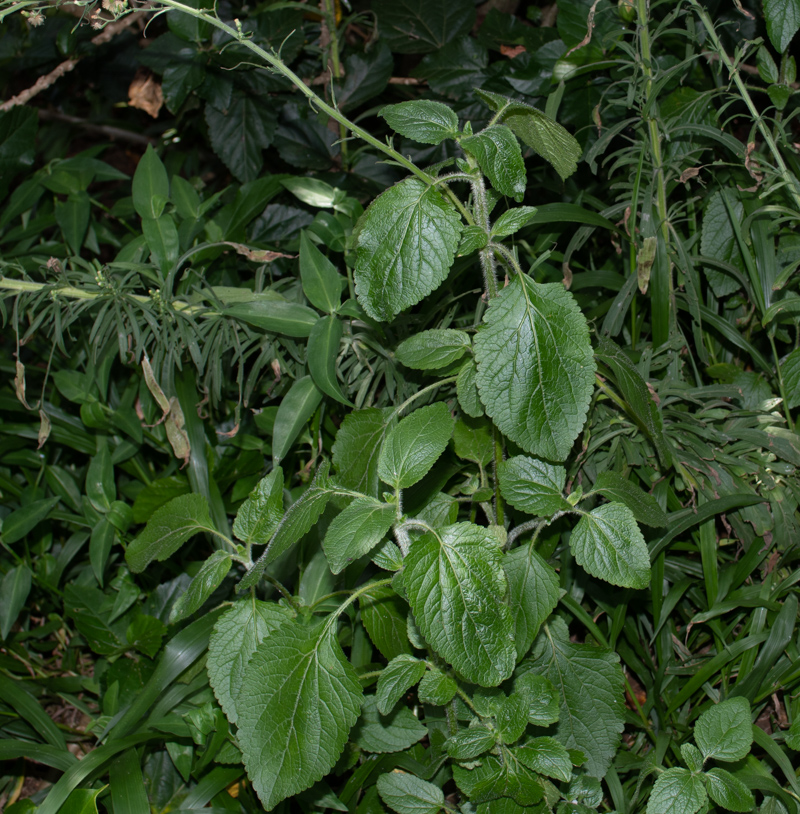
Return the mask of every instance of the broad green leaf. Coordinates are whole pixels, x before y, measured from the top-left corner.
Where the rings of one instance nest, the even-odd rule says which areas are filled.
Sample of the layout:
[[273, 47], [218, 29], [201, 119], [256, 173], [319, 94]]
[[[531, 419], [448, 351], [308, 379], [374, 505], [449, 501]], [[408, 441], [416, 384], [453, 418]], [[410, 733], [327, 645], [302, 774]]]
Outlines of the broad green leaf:
[[152, 257], [153, 262], [159, 267], [165, 276], [178, 258], [180, 249], [180, 238], [172, 216], [165, 212], [158, 219], [142, 218], [142, 230]]
[[471, 0], [450, 0], [445, 3], [433, 3], [426, 0], [398, 0], [398, 2], [382, 2], [377, 10], [381, 37], [395, 53], [422, 53], [437, 51], [452, 40], [468, 33], [475, 22], [475, 7]]
[[786, 744], [792, 749], [796, 751], [800, 751], [800, 716], [797, 716], [793, 721], [788, 731], [786, 732], [785, 739]]
[[179, 597], [172, 607], [170, 614], [170, 625], [187, 618], [197, 611], [220, 585], [232, 566], [231, 554], [227, 551], [219, 550], [213, 553], [203, 564], [195, 576], [184, 594]]
[[475, 225], [467, 225], [463, 230], [457, 253], [459, 257], [465, 257], [486, 247], [489, 240], [489, 236], [483, 227]]
[[439, 787], [410, 774], [396, 770], [390, 773], [381, 775], [378, 779], [377, 784], [378, 791], [384, 803], [398, 814], [437, 814], [445, 805], [443, 792]]
[[339, 514], [330, 524], [323, 542], [323, 547], [332, 572], [338, 574], [354, 561], [370, 552], [384, 537], [394, 523], [396, 511], [393, 505], [365, 496], [356, 499]]
[[145, 614], [138, 614], [126, 628], [127, 649], [136, 649], [144, 654], [153, 659], [161, 648], [163, 638], [167, 631], [166, 626], [158, 618]]
[[154, 560], [162, 561], [168, 558], [193, 536], [201, 531], [215, 531], [210, 518], [207, 499], [198, 493], [176, 497], [155, 511], [144, 529], [129, 545], [125, 554], [126, 561], [133, 572], [138, 573], [142, 571]]
[[148, 145], [147, 149], [137, 165], [132, 182], [132, 198], [134, 209], [141, 218], [155, 219], [160, 216], [169, 198], [170, 191], [168, 175], [162, 162], [152, 145]]
[[52, 497], [33, 501], [29, 504], [8, 514], [2, 521], [2, 539], [7, 545], [16, 542], [24, 537], [36, 527], [41, 521], [45, 520], [59, 502], [60, 498]]
[[7, 640], [10, 632], [20, 612], [24, 606], [30, 592], [32, 581], [32, 571], [25, 565], [18, 565], [8, 570], [0, 583], [0, 635], [3, 640]]
[[394, 59], [390, 50], [381, 37], [377, 42], [373, 42], [368, 50], [351, 52], [344, 60], [344, 81], [333, 81], [333, 94], [339, 110], [348, 112], [381, 95], [385, 89], [393, 73]]
[[401, 343], [396, 350], [396, 356], [402, 364], [413, 369], [422, 370], [431, 370], [444, 367], [461, 358], [471, 348], [469, 335], [462, 331], [451, 329], [434, 329], [418, 333]]
[[263, 164], [262, 150], [271, 145], [277, 126], [276, 106], [268, 102], [269, 97], [261, 98], [256, 94], [243, 89], [234, 89], [229, 103], [224, 110], [208, 103], [205, 108], [205, 115], [211, 146], [239, 182], [243, 183], [252, 181], [257, 178]]
[[389, 321], [401, 311], [415, 304], [436, 289], [446, 278], [458, 247], [462, 226], [460, 218], [453, 205], [435, 188], [416, 178], [408, 178], [387, 190], [374, 200], [360, 221], [355, 276], [357, 296], [368, 315], [378, 320]]
[[275, 531], [283, 515], [283, 497], [284, 477], [281, 467], [275, 467], [268, 475], [261, 479], [254, 489], [238, 510], [233, 526], [233, 533], [238, 539], [247, 544], [263, 545], [268, 543]]
[[87, 192], [79, 191], [69, 195], [65, 201], [56, 201], [54, 207], [54, 214], [56, 221], [61, 229], [68, 247], [73, 254], [79, 255], [86, 235], [91, 218], [91, 200]]
[[445, 751], [453, 758], [457, 760], [469, 760], [477, 757], [495, 746], [495, 737], [493, 732], [483, 725], [475, 725], [452, 736], [444, 744]]
[[468, 772], [456, 766], [453, 767], [454, 778], [459, 787], [469, 796], [471, 802], [478, 804], [509, 797], [521, 806], [533, 806], [542, 799], [543, 789], [537, 778], [516, 756], [516, 750], [505, 748], [502, 751], [502, 761], [493, 755], [484, 757], [479, 767]]
[[453, 699], [457, 690], [457, 684], [453, 679], [437, 669], [430, 669], [421, 679], [418, 689], [418, 696], [421, 703], [436, 706], [445, 706]]
[[492, 227], [491, 232], [493, 237], [498, 237], [500, 238], [512, 235], [529, 223], [537, 211], [537, 207], [525, 206], [521, 206], [505, 211], [497, 220]]
[[701, 777], [681, 768], [671, 768], [663, 772], [657, 779], [651, 792], [647, 807], [647, 814], [695, 814], [707, 804], [707, 796]]
[[781, 364], [781, 372], [787, 399], [787, 405], [791, 410], [800, 405], [800, 348], [794, 350], [785, 358]]
[[468, 523], [459, 523], [424, 535], [413, 543], [405, 561], [405, 585], [417, 623], [426, 641], [460, 673], [469, 681], [487, 687], [495, 686], [508, 677], [514, 668], [515, 660], [511, 613], [503, 598], [506, 592], [506, 582], [502, 567], [502, 556], [496, 539], [487, 529]]
[[473, 418], [478, 418], [484, 415], [483, 406], [479, 396], [477, 385], [477, 369], [473, 360], [469, 360], [460, 370], [456, 382], [458, 402], [464, 413]]
[[468, 417], [459, 419], [456, 423], [453, 435], [454, 449], [457, 456], [463, 460], [469, 460], [485, 467], [491, 462], [494, 456], [494, 442], [491, 423], [486, 419], [476, 419]]
[[308, 488], [287, 510], [264, 551], [259, 559], [241, 581], [237, 589], [240, 592], [246, 590], [259, 581], [265, 568], [302, 538], [314, 525], [322, 514], [330, 498], [337, 492], [332, 486], [328, 477], [329, 465], [328, 461], [323, 461]]
[[800, 0], [764, 0], [763, 11], [769, 37], [778, 54], [782, 54], [787, 48], [800, 27]]
[[336, 375], [336, 363], [343, 331], [343, 322], [335, 316], [327, 316], [318, 320], [312, 328], [309, 337], [307, 347], [307, 361], [310, 374], [316, 386], [325, 394], [346, 405], [352, 406], [342, 391]]
[[[741, 221], [744, 217], [744, 207], [740, 199], [732, 197], [727, 191], [718, 190], [708, 197], [703, 215], [700, 248], [701, 255], [732, 266], [743, 272], [743, 262], [731, 218], [731, 213]], [[705, 266], [705, 273], [709, 284], [717, 297], [726, 296], [740, 289], [741, 284], [736, 277], [711, 266]], [[723, 196], [728, 198], [727, 206]]]
[[217, 621], [209, 641], [207, 663], [209, 679], [217, 699], [230, 722], [235, 724], [238, 720], [237, 703], [247, 664], [260, 643], [291, 616], [290, 610], [271, 602], [264, 602], [252, 596], [248, 596], [231, 606]]
[[435, 463], [447, 446], [453, 431], [454, 421], [445, 403], [439, 402], [418, 409], [406, 418], [402, 419], [389, 433], [383, 442], [378, 461], [378, 474], [382, 481], [398, 489], [408, 488], [423, 478]]
[[624, 707], [623, 674], [616, 654], [592, 646], [570, 642], [566, 624], [557, 617], [548, 623], [538, 639], [533, 654], [521, 664], [520, 672], [528, 668], [535, 674], [543, 676], [553, 684], [559, 696], [559, 721], [553, 736], [569, 749], [578, 749], [586, 755], [587, 773], [595, 777], [603, 777], [618, 747], [625, 717]]
[[226, 307], [223, 313], [227, 316], [240, 320], [263, 330], [291, 337], [308, 337], [318, 318], [318, 314], [306, 306], [295, 303], [278, 300], [255, 300], [247, 302], [235, 303]]
[[555, 607], [558, 601], [560, 586], [558, 577], [555, 571], [535, 550], [532, 542], [513, 550], [504, 557], [503, 564], [509, 588], [508, 602], [512, 617], [517, 658], [521, 658], [528, 652], [542, 625]]
[[494, 189], [521, 202], [526, 186], [526, 172], [519, 143], [510, 129], [502, 125], [494, 125], [475, 135], [461, 138], [460, 145], [477, 160], [482, 171], [489, 179]]
[[450, 107], [440, 102], [425, 100], [413, 100], [383, 107], [379, 113], [393, 130], [408, 138], [427, 144], [438, 144], [446, 138], [455, 139], [458, 135], [458, 117]]
[[388, 585], [372, 588], [358, 599], [363, 623], [372, 641], [384, 657], [390, 660], [404, 654], [411, 655], [412, 649], [407, 633], [407, 619], [408, 607], [405, 601]]
[[362, 690], [354, 669], [346, 659], [335, 635], [335, 625], [326, 620], [312, 626], [287, 621], [258, 646], [246, 668], [237, 705], [239, 733], [245, 767], [263, 805], [269, 810], [282, 800], [307, 788], [330, 771], [346, 744], [350, 730], [360, 713]]
[[515, 456], [503, 462], [498, 468], [498, 473], [502, 495], [514, 508], [532, 515], [548, 517], [561, 511], [569, 511], [573, 506], [562, 496], [566, 480], [566, 470], [561, 466], [555, 465], [526, 456]]
[[388, 714], [411, 687], [418, 683], [426, 671], [425, 662], [407, 654], [400, 654], [392, 659], [380, 675], [376, 687], [377, 709], [383, 715]]
[[304, 376], [293, 383], [289, 391], [282, 399], [277, 412], [273, 429], [273, 442], [272, 446], [273, 460], [276, 466], [288, 453], [298, 435], [317, 409], [322, 399], [322, 394], [310, 376]]
[[569, 783], [572, 773], [572, 764], [566, 748], [553, 737], [537, 737], [514, 750], [517, 757], [523, 764], [536, 773]]
[[479, 43], [474, 37], [463, 36], [454, 40], [437, 52], [428, 54], [412, 72], [412, 76], [426, 81], [431, 90], [461, 103], [475, 86], [487, 81], [489, 56], [487, 48]]
[[427, 728], [417, 719], [409, 708], [403, 707], [396, 711], [385, 715], [379, 712], [376, 696], [372, 695], [363, 699], [361, 716], [352, 733], [351, 740], [365, 751], [375, 753], [391, 753], [408, 749], [428, 734]]
[[528, 700], [525, 694], [514, 692], [503, 701], [495, 717], [497, 730], [503, 742], [507, 744], [513, 744], [521, 737], [527, 727]]
[[338, 482], [349, 488], [377, 498], [379, 491], [378, 462], [380, 450], [388, 428], [388, 415], [392, 411], [373, 408], [348, 412], [338, 431], [332, 449], [332, 458]]
[[650, 562], [649, 551], [631, 510], [621, 503], [610, 503], [599, 506], [583, 516], [571, 534], [569, 542], [577, 563], [589, 573], [612, 584], [639, 590], [646, 588], [650, 582]]
[[172, 499], [191, 492], [191, 488], [187, 479], [183, 476], [175, 475], [155, 480], [146, 486], [137, 494], [133, 504], [133, 521], [139, 524], [146, 523], [153, 513], [156, 510]]
[[729, 762], [741, 760], [749, 753], [753, 738], [752, 732], [750, 706], [748, 700], [742, 697], [734, 697], [715, 705], [700, 715], [695, 724], [694, 734], [695, 740], [705, 759], [713, 759]]
[[667, 518], [653, 496], [643, 491], [636, 483], [614, 471], [608, 471], [598, 474], [593, 490], [601, 494], [610, 500], [625, 504], [631, 511], [637, 521], [653, 527], [663, 527], [667, 525]]
[[342, 285], [345, 281], [335, 268], [333, 264], [307, 236], [307, 230], [301, 232], [300, 242], [299, 265], [303, 291], [308, 300], [317, 308], [329, 314], [333, 314], [339, 307], [341, 299]]
[[559, 717], [559, 700], [555, 688], [550, 680], [541, 675], [530, 672], [519, 675], [514, 684], [515, 691], [527, 698], [528, 704], [528, 722], [536, 726], [547, 726], [558, 721]]
[[681, 755], [688, 768], [693, 772], [700, 772], [702, 769], [704, 760], [702, 754], [697, 747], [690, 743], [685, 743], [680, 746]]
[[525, 275], [518, 275], [490, 304], [474, 343], [478, 367], [477, 384], [486, 411], [503, 433], [531, 454], [554, 460], [564, 460], [583, 427], [594, 385], [594, 365], [587, 324], [574, 299], [560, 284], [538, 284]]
[[576, 171], [582, 151], [579, 143], [567, 130], [536, 108], [497, 93], [476, 89], [476, 93], [495, 111], [502, 112], [500, 120], [506, 124], [521, 141], [533, 149], [553, 166], [562, 179], [566, 179]]
[[729, 772], [720, 768], [712, 768], [705, 775], [707, 786], [707, 791], [712, 800], [727, 810], [737, 812], [752, 812], [755, 806], [755, 799], [749, 788], [740, 780]]

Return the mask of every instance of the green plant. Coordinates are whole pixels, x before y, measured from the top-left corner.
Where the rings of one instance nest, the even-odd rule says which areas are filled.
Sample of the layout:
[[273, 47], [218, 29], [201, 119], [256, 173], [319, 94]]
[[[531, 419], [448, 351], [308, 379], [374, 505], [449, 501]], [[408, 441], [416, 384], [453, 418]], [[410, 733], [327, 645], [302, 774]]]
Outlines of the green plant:
[[[720, 173], [700, 214], [681, 177], [688, 158], [713, 149], [710, 124], [666, 104], [681, 78], [698, 80], [690, 31], [696, 19], [728, 66], [705, 6], [669, 6], [660, 18], [639, 3], [635, 29], [609, 3], [561, 5], [551, 85], [538, 85], [542, 63], [487, 69], [463, 19], [445, 20], [445, 43], [406, 43], [429, 54], [418, 66], [439, 98], [386, 99], [370, 130], [315, 93], [257, 33], [262, 23], [224, 22], [188, 5], [161, 0], [198, 45], [219, 29], [227, 55], [253, 51], [282, 83], [287, 78], [341, 134], [352, 133], [409, 175], [372, 200], [353, 187], [358, 142], [347, 143], [348, 177], [269, 176], [210, 193], [189, 182], [148, 148], [133, 175], [130, 202], [115, 209], [133, 234], [107, 263], [80, 258], [100, 224], [88, 189], [111, 172], [91, 155], [54, 163], [17, 186], [1, 222], [12, 250], [0, 286], [15, 298], [8, 315], [18, 335], [15, 398], [3, 404], [18, 438], [3, 451], [5, 577], [0, 631], [10, 646], [1, 757], [39, 759], [65, 771], [40, 806], [46, 814], [70, 806], [219, 806], [229, 810], [378, 811], [555, 812], [754, 810], [757, 790], [764, 811], [796, 811], [800, 788], [787, 750], [797, 746], [796, 550], [799, 444], [790, 421], [797, 391], [796, 350], [778, 367], [794, 296], [771, 293], [793, 280], [796, 263], [768, 258], [793, 246], [789, 229], [769, 225], [770, 212], [792, 216], [794, 177], [779, 120], [767, 140], [769, 209]], [[568, 99], [583, 81], [602, 102], [607, 133], [583, 142], [590, 162], [610, 150], [611, 175], [637, 170], [613, 192], [575, 174], [582, 147], [562, 126], [514, 93], [519, 86], [548, 92], [546, 111], [589, 117]], [[91, 717], [97, 749], [77, 763], [35, 698], [59, 692]], [[285, 245], [250, 228], [267, 204], [287, 193], [317, 215]], [[89, 649], [97, 663], [94, 678], [50, 678], [53, 664], [31, 656], [29, 641], [61, 626], [76, 633], [60, 650], [69, 668]], [[482, 44], [523, 44], [543, 62], [555, 49], [498, 12], [481, 26]], [[61, 229], [61, 260], [45, 271], [30, 212]], [[550, 166], [560, 176], [564, 200], [524, 206], [530, 177], [539, 182]], [[731, 179], [745, 182], [755, 172], [752, 155], [721, 135]], [[482, 86], [459, 111], [440, 100], [479, 73]], [[387, 29], [445, 11], [419, 9], [377, 14]], [[24, 606], [31, 590], [52, 618], [38, 635]], [[38, 420], [26, 418], [26, 376], [42, 384]], [[593, 234], [600, 227], [628, 245], [615, 272], [615, 253]], [[562, 253], [554, 241], [563, 220], [582, 225]], [[331, 76], [340, 76], [340, 30], [330, 45]], [[195, 371], [214, 418], [199, 416]], [[369, 133], [387, 124], [394, 135], [385, 142]], [[335, 9], [325, 3], [322, 18], [335, 27]], [[628, 230], [613, 224], [629, 208]], [[727, 102], [750, 99], [746, 85]], [[24, 685], [19, 663], [35, 672]]]

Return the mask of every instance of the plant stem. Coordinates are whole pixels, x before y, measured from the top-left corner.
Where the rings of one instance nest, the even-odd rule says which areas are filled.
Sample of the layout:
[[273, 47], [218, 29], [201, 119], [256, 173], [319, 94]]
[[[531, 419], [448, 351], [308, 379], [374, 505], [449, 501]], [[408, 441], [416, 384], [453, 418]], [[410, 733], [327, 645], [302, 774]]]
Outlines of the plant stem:
[[800, 187], [797, 180], [787, 167], [779, 150], [773, 136], [751, 98], [746, 85], [724, 49], [711, 20], [706, 11], [697, 0], [689, 0], [690, 5], [694, 8], [705, 28], [721, 61], [727, 69], [754, 121], [777, 166], [782, 180], [788, 188], [796, 208], [800, 212]]
[[[651, 154], [655, 171], [656, 201], [661, 237], [664, 247], [666, 269], [657, 260], [653, 267], [653, 287], [655, 296], [652, 310], [653, 332], [653, 341], [656, 346], [663, 344], [668, 339], [673, 327], [676, 317], [673, 280], [668, 250], [670, 242], [666, 188], [666, 184], [661, 147], [661, 137], [657, 118], [652, 108], [656, 105], [653, 90], [654, 85], [649, 25], [648, 0], [637, 0], [638, 29], [642, 67], [645, 78], [645, 95], [643, 109], [649, 137]], [[666, 292], [668, 299], [668, 311], [666, 324], [659, 318], [660, 310], [655, 300]], [[666, 281], [662, 278], [666, 273]]]
[[[72, 299], [83, 300], [108, 299], [114, 297], [114, 292], [108, 291], [89, 291], [55, 283], [40, 283], [24, 280], [17, 280], [4, 277], [0, 277], [0, 291], [7, 291], [21, 293], [38, 293], [44, 291], [49, 291], [54, 294]], [[196, 315], [210, 310], [204, 305], [193, 305], [177, 300], [172, 300], [170, 304], [175, 310], [188, 315]], [[122, 296], [140, 304], [147, 304], [152, 302], [152, 297], [127, 293]]]
[[360, 596], [375, 588], [391, 584], [394, 578], [388, 578], [369, 583], [354, 591], [346, 601], [339, 606], [332, 616], [335, 619], [349, 607]]
[[324, 112], [359, 138], [377, 149], [429, 185], [433, 183], [433, 178], [400, 153], [351, 121], [337, 109], [320, 98], [302, 79], [283, 63], [277, 55], [268, 52], [247, 38], [240, 26], [232, 27], [204, 11], [195, 9], [176, 0], [156, 0], [155, 6], [178, 11], [202, 20], [222, 31], [246, 47], [266, 62], [272, 70], [286, 77], [309, 101], [316, 108]]
[[441, 380], [425, 387], [415, 393], [394, 410], [389, 420], [391, 420], [402, 412], [405, 408], [422, 395], [436, 388], [456, 381], [458, 376], [453, 376]]
[[[474, 214], [477, 225], [485, 230], [487, 237], [491, 230], [488, 205], [486, 198], [486, 189], [482, 176], [476, 178], [471, 182]], [[496, 296], [498, 292], [496, 276], [496, 261], [493, 249], [488, 245], [479, 251], [479, 256], [483, 272], [486, 296], [490, 299]]]
[[[325, 21], [330, 39], [329, 48], [329, 64], [332, 76], [336, 79], [342, 79], [342, 72], [339, 55], [338, 29], [336, 16], [335, 0], [323, 0], [323, 6], [325, 14]], [[339, 121], [340, 146], [343, 166], [346, 170], [349, 164], [348, 157], [347, 132], [345, 126]]]

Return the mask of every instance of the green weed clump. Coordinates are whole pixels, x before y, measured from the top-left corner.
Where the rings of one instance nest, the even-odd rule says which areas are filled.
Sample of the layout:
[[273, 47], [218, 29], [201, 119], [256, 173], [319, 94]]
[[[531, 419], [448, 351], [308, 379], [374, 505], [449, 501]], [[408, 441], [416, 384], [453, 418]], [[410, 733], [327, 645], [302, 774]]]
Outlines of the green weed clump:
[[796, 68], [791, 46], [800, 24], [798, 4], [560, 0], [554, 4], [395, 1], [239, 4], [120, 0], [72, 5], [0, 0], [0, 61], [7, 102], [0, 106], [0, 362], [8, 382], [0, 398], [0, 804], [9, 814], [172, 811], [523, 814], [758, 812], [800, 814], [798, 612], [800, 333]]

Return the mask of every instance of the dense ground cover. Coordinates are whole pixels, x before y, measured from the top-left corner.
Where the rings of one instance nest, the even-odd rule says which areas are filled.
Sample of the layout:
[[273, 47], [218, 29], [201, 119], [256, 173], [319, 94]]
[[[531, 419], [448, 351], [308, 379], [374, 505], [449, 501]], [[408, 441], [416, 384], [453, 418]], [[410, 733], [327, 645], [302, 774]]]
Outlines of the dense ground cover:
[[53, 7], [23, 0], [0, 5], [0, 305], [2, 309], [0, 425], [0, 805], [7, 812], [323, 811], [484, 814], [622, 812], [800, 811], [798, 613], [800, 334], [796, 64], [792, 48], [800, 22], [799, 0], [733, 3], [564, 0], [551, 3], [396, 0], [201, 4], [156, 0], [146, 8], [121, 0]]

